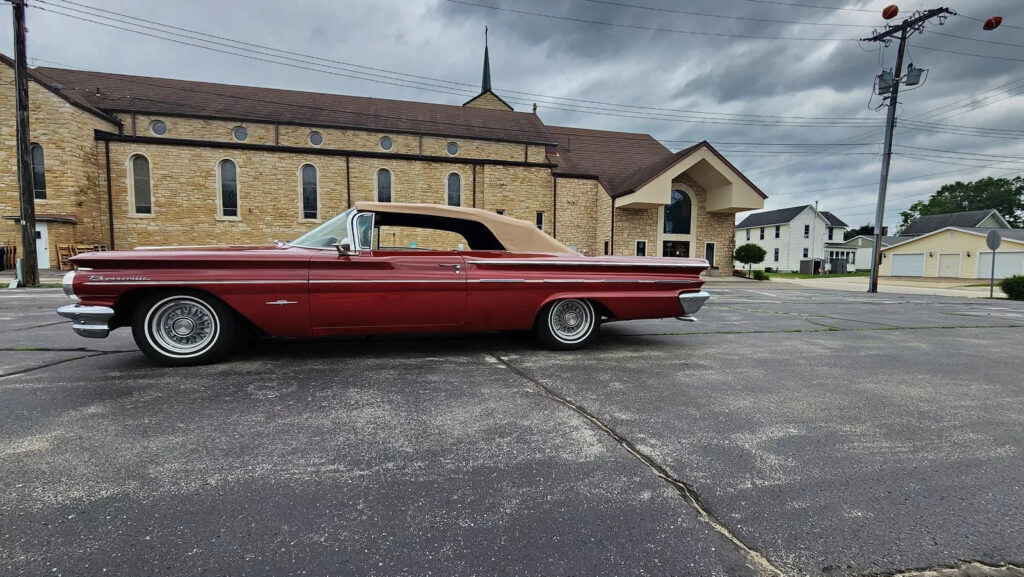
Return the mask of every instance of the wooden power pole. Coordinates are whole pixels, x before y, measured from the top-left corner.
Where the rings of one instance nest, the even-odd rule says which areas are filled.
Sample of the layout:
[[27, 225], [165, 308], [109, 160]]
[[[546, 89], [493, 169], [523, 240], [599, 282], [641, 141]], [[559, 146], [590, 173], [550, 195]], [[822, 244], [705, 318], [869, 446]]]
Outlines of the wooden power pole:
[[902, 67], [907, 39], [913, 32], [920, 32], [929, 19], [954, 14], [951, 10], [943, 7], [920, 12], [894, 26], [889, 26], [886, 30], [871, 37], [861, 40], [871, 42], [890, 42], [894, 36], [900, 36], [896, 63], [889, 94], [884, 95], [888, 100], [886, 128], [878, 196], [875, 217], [873, 257], [868, 292], [876, 293], [878, 286], [878, 274], [881, 261], [881, 243], [883, 228], [884, 209], [892, 148], [893, 134], [896, 123], [896, 106], [903, 72]]
[[25, 0], [11, 0], [13, 12], [15, 67], [16, 115], [17, 160], [20, 203], [21, 212], [23, 261], [22, 266], [22, 283], [28, 286], [39, 285], [39, 277], [36, 246], [36, 226], [33, 182], [30, 149], [28, 72], [26, 49]]

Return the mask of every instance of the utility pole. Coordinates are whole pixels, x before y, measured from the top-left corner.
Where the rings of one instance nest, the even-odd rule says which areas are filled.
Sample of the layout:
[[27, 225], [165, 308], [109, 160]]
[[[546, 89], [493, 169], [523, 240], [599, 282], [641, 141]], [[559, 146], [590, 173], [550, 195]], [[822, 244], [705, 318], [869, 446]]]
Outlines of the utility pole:
[[11, 0], [13, 12], [15, 67], [17, 163], [21, 213], [23, 255], [22, 282], [28, 286], [39, 285], [39, 278], [36, 245], [36, 228], [34, 194], [30, 149], [28, 72], [26, 49], [25, 0]]
[[873, 258], [868, 292], [876, 294], [878, 287], [878, 270], [881, 263], [881, 248], [882, 226], [887, 185], [892, 149], [893, 134], [896, 122], [896, 111], [899, 88], [902, 80], [902, 68], [906, 41], [915, 32], [920, 32], [928, 20], [936, 17], [943, 18], [956, 13], [946, 8], [937, 8], [920, 12], [897, 25], [887, 27], [885, 31], [878, 33], [861, 41], [889, 43], [893, 37], [899, 34], [899, 44], [896, 63], [889, 95], [885, 136], [877, 205], [875, 215]]

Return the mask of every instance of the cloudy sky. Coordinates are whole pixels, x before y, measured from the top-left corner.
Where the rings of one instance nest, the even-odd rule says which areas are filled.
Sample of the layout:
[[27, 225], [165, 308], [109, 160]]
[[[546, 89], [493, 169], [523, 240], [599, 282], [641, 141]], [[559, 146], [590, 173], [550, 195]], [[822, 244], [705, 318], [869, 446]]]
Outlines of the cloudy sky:
[[[484, 25], [489, 26], [493, 89], [522, 112], [534, 103], [547, 124], [650, 133], [674, 151], [701, 140], [709, 140], [769, 195], [768, 210], [817, 201], [855, 227], [873, 220], [885, 115], [872, 91], [873, 76], [895, 63], [896, 47], [855, 41], [882, 26], [881, 9], [890, 0], [337, 0], [333, 1], [193, 0], [30, 0], [28, 14], [30, 64], [154, 76], [458, 104], [479, 91]], [[911, 38], [907, 60], [928, 71], [925, 84], [902, 92], [885, 223], [895, 226], [900, 211], [949, 181], [1024, 174], [1024, 3], [1020, 0], [950, 0], [947, 6], [960, 14]], [[10, 10], [2, 10], [0, 51], [12, 54]], [[917, 1], [901, 5], [900, 19], [916, 10], [941, 6]], [[999, 30], [984, 32], [981, 21], [997, 14], [1005, 19]]]

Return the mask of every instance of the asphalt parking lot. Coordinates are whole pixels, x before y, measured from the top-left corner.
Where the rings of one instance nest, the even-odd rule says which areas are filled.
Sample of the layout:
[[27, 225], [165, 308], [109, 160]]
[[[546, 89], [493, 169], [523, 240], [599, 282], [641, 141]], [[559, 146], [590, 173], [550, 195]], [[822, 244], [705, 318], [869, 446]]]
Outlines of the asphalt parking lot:
[[189, 369], [158, 368], [141, 356], [125, 329], [104, 340], [81, 340], [52, 310], [66, 301], [59, 290], [0, 291], [0, 575], [696, 575], [1024, 575], [1024, 303], [976, 299], [846, 293], [799, 288], [755, 290], [730, 286], [718, 290], [695, 324], [666, 320], [607, 324], [595, 346], [583, 353], [544, 352], [526, 335], [474, 335], [255, 344], [220, 365]]

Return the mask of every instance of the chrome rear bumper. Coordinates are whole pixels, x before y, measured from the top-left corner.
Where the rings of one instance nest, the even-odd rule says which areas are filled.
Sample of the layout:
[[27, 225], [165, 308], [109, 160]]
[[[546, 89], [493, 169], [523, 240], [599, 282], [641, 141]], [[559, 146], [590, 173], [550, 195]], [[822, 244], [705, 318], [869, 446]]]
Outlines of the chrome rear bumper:
[[62, 306], [56, 310], [58, 314], [73, 321], [72, 328], [79, 336], [91, 338], [106, 338], [110, 333], [109, 322], [114, 316], [115, 312], [112, 308], [99, 306], [84, 306], [76, 304]]
[[683, 293], [678, 296], [680, 304], [683, 310], [684, 314], [676, 319], [692, 322], [697, 320], [692, 316], [699, 311], [710, 297], [710, 293], [703, 291], [692, 293]]

